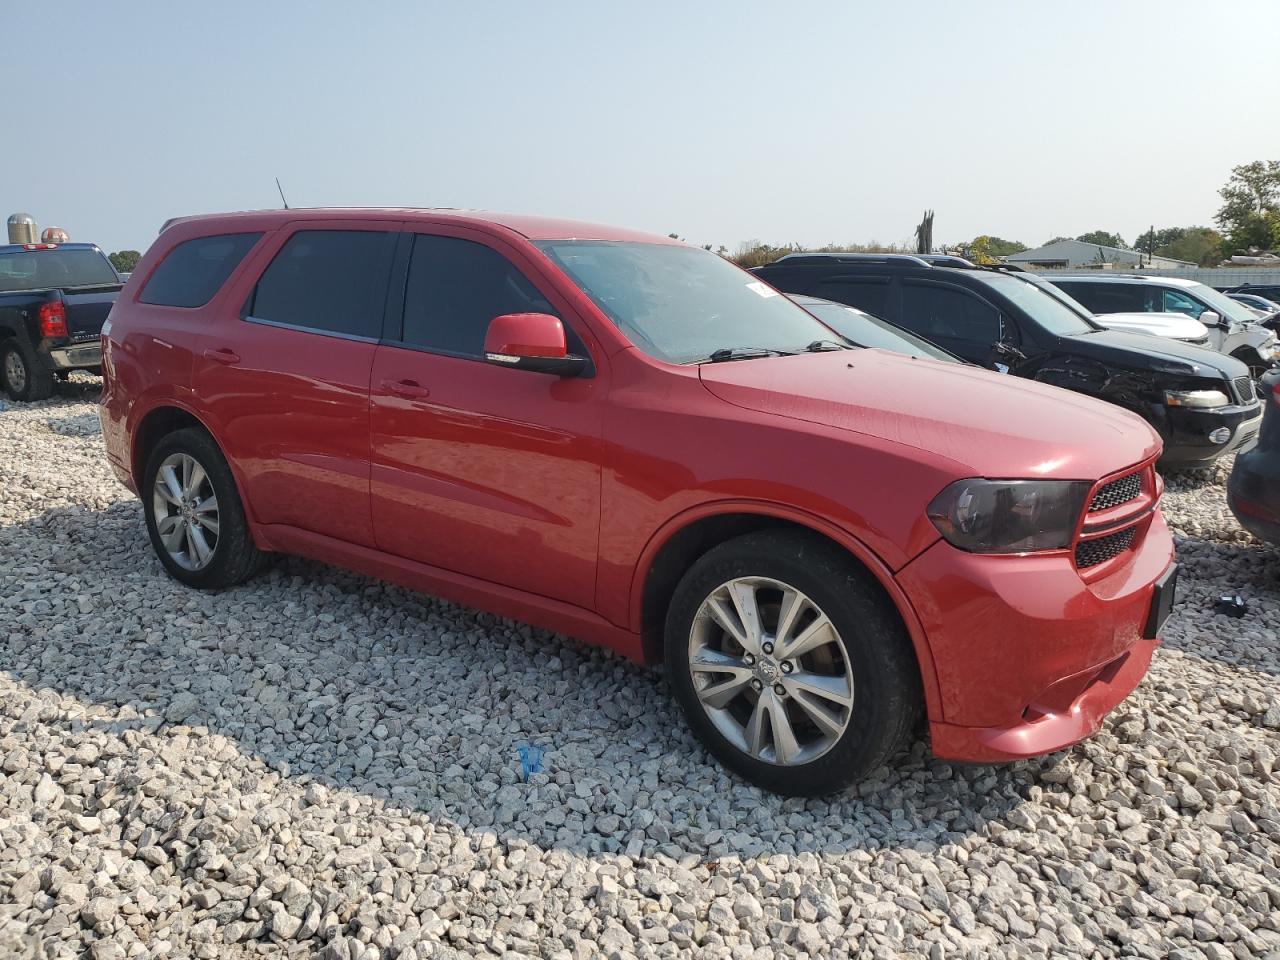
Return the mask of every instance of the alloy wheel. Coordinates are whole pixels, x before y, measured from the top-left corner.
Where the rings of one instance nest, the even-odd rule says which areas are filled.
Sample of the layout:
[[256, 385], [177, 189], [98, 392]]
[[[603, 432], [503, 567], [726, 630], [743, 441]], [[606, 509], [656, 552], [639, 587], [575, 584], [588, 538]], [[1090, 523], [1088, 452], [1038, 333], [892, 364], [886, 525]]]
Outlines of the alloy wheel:
[[195, 458], [186, 453], [178, 452], [170, 455], [161, 463], [156, 475], [153, 490], [153, 512], [159, 538], [171, 559], [185, 570], [194, 572], [205, 568], [213, 558], [219, 536], [219, 515], [217, 498], [206, 471]]
[[10, 349], [5, 353], [4, 364], [5, 379], [11, 391], [16, 394], [23, 394], [27, 385], [27, 372], [25, 363], [16, 349]]
[[851, 720], [855, 685], [839, 634], [828, 616], [808, 597], [788, 584], [770, 578], [741, 577], [720, 585], [705, 598], [693, 620], [689, 638], [689, 667], [698, 700], [719, 732], [737, 748], [757, 760], [785, 766], [808, 763], [829, 752], [843, 736]]

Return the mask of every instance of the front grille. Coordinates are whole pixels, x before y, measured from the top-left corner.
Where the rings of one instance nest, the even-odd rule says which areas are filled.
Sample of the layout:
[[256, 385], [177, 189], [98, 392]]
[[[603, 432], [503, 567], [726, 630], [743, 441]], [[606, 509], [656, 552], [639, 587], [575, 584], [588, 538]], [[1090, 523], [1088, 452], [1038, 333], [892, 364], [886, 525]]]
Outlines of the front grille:
[[1112, 508], [1136, 499], [1140, 495], [1142, 486], [1141, 472], [1136, 472], [1107, 483], [1098, 490], [1091, 501], [1088, 513], [1096, 512]]
[[1257, 397], [1253, 380], [1249, 377], [1240, 377], [1232, 381], [1232, 386], [1235, 396], [1237, 402], [1243, 404], [1251, 404]]
[[1130, 547], [1136, 531], [1132, 527], [1110, 535], [1090, 540], [1082, 541], [1077, 545], [1075, 552], [1076, 564], [1078, 568], [1086, 568], [1102, 563], [1119, 555]]

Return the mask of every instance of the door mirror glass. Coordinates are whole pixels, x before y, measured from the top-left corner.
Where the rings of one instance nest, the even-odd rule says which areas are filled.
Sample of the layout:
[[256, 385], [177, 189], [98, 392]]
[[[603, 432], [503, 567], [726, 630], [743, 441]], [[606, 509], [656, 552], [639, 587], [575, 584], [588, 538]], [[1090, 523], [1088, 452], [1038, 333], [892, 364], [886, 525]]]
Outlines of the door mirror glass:
[[501, 314], [490, 322], [484, 344], [485, 359], [494, 364], [537, 372], [549, 373], [561, 376], [576, 376], [587, 368], [587, 358], [569, 354], [564, 326], [558, 317], [540, 313]]

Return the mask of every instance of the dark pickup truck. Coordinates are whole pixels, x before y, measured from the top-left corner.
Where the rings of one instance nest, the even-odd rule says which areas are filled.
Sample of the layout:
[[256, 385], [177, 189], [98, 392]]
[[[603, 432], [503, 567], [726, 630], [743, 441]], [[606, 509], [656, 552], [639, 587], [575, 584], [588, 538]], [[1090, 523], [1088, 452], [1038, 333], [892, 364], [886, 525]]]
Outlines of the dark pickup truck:
[[0, 244], [0, 380], [11, 399], [28, 401], [47, 398], [52, 392], [54, 380], [78, 369], [100, 372], [101, 360], [99, 333], [123, 283], [109, 260], [95, 244], [82, 243]]

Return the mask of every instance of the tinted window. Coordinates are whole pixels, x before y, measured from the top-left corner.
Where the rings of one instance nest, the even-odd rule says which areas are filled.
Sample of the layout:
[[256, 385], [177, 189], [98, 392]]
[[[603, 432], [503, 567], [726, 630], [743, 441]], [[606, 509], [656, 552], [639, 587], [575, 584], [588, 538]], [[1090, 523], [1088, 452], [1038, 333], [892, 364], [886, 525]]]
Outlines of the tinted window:
[[1098, 329], [1089, 317], [1078, 312], [1074, 307], [1075, 301], [1061, 299], [1042, 288], [1049, 286], [1036, 276], [1023, 276], [982, 271], [975, 274], [973, 279], [1002, 296], [1027, 315], [1044, 330], [1059, 336], [1072, 336], [1088, 333]]
[[1145, 302], [1142, 285], [1128, 284], [1078, 282], [1064, 282], [1058, 285], [1072, 297], [1096, 314], [1131, 312], [1144, 312]]
[[346, 335], [380, 338], [395, 235], [388, 231], [299, 231], [289, 238], [261, 277], [249, 302], [248, 313], [256, 319]]
[[888, 317], [889, 284], [887, 280], [849, 280], [833, 279], [823, 281], [817, 284], [813, 294], [817, 296], [854, 306], [877, 317]]
[[480, 243], [455, 238], [418, 235], [414, 242], [406, 290], [403, 342], [432, 350], [476, 357], [483, 355], [483, 344], [489, 324], [496, 317], [504, 314], [533, 312], [557, 315], [552, 306], [523, 274], [500, 253]]
[[120, 280], [104, 255], [96, 250], [84, 249], [27, 250], [0, 256], [0, 291], [17, 291], [84, 286], [118, 284]]
[[180, 307], [201, 307], [210, 300], [260, 237], [262, 233], [245, 233], [196, 238], [181, 243], [174, 247], [151, 275], [139, 298], [141, 303]]
[[929, 339], [948, 338], [983, 344], [994, 344], [1000, 340], [1000, 319], [997, 310], [967, 292], [956, 288], [908, 283], [904, 283], [902, 311], [903, 325]]

